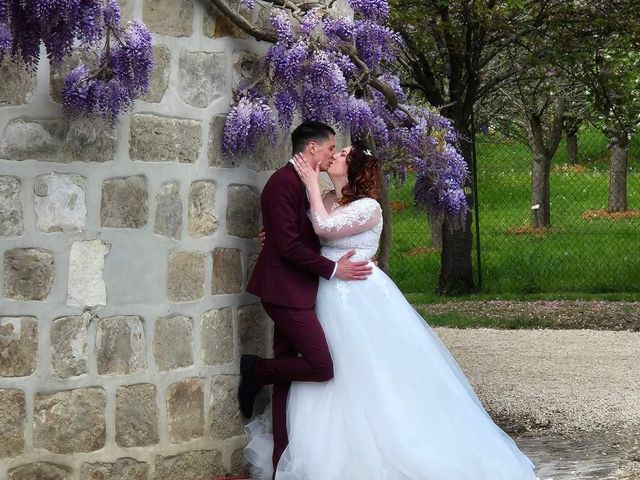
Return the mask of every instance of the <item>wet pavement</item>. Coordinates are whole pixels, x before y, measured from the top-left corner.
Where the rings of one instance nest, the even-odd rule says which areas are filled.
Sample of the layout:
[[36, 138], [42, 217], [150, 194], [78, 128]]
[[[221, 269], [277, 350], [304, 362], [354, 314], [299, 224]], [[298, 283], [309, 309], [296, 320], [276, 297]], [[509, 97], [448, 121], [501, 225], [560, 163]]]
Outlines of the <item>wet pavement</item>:
[[578, 439], [571, 439], [559, 437], [548, 437], [547, 436], [515, 439], [520, 448], [532, 461], [536, 466], [537, 477], [543, 480], [586, 480], [597, 479], [601, 480], [640, 479], [640, 476], [626, 476], [621, 472], [620, 467], [623, 461], [621, 444], [613, 442], [604, 442], [599, 439], [582, 438]]

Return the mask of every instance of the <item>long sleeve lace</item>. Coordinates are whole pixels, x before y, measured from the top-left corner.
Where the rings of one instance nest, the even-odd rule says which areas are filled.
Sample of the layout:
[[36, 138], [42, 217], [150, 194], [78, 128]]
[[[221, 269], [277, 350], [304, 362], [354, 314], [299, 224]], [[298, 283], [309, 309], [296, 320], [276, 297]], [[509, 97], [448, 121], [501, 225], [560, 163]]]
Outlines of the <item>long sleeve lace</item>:
[[382, 219], [382, 213], [381, 208], [377, 201], [371, 198], [363, 198], [354, 201], [344, 206], [337, 208], [330, 213], [328, 213], [322, 204], [316, 205], [312, 205], [310, 212], [311, 220], [315, 231], [318, 236], [329, 239], [337, 239], [342, 238], [366, 231], [376, 226]]

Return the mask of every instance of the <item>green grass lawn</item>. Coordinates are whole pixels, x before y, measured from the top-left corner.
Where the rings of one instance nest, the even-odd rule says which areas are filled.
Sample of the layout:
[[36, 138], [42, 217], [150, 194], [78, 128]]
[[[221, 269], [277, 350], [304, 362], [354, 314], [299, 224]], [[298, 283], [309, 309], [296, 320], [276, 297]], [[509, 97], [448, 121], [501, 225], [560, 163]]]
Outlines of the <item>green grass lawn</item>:
[[[516, 294], [578, 292], [585, 293], [640, 292], [640, 256], [637, 252], [640, 241], [640, 218], [619, 220], [583, 219], [583, 212], [607, 208], [608, 154], [606, 140], [599, 132], [592, 129], [580, 133], [580, 161], [577, 168], [566, 164], [566, 147], [562, 144], [552, 164], [551, 185], [552, 228], [548, 232], [540, 234], [514, 234], [515, 230], [529, 225], [530, 211], [530, 153], [525, 146], [502, 139], [480, 137], [478, 143], [478, 179], [484, 292], [488, 294], [507, 293]], [[440, 253], [430, 248], [429, 231], [425, 214], [413, 208], [412, 193], [413, 183], [410, 178], [405, 185], [391, 187], [391, 200], [406, 208], [395, 211], [393, 215], [393, 243], [390, 274], [404, 292], [434, 292], [440, 264]], [[640, 137], [632, 142], [628, 186], [629, 210], [640, 210]]]

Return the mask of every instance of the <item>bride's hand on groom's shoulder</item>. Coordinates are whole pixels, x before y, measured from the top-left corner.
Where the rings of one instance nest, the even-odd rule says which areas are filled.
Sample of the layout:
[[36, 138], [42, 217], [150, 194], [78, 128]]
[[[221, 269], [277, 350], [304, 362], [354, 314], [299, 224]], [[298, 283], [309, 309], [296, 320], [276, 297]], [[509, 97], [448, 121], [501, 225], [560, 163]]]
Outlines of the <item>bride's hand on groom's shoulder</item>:
[[258, 234], [258, 239], [260, 246], [260, 247], [264, 247], [266, 239], [266, 231], [264, 227], [265, 226], [260, 226], [260, 228]]
[[361, 261], [353, 262], [349, 259], [355, 254], [355, 250], [351, 250], [340, 258], [337, 263], [336, 277], [341, 280], [345, 281], [350, 280], [366, 280], [371, 273], [373, 269], [368, 261]]
[[315, 169], [312, 169], [306, 162], [304, 156], [300, 153], [296, 153], [293, 158], [293, 162], [295, 169], [301, 180], [307, 188], [319, 185], [320, 164], [318, 163]]

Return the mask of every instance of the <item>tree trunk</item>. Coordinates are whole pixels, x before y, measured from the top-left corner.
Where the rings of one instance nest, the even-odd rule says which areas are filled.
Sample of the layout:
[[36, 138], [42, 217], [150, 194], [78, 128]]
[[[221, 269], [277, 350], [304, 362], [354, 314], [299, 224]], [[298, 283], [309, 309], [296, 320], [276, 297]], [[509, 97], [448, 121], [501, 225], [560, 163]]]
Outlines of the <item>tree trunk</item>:
[[[474, 199], [473, 194], [468, 194], [467, 198], [469, 206], [464, 224], [464, 229], [454, 226], [445, 218], [442, 225], [442, 238], [441, 267], [437, 293], [446, 295], [451, 294], [469, 293], [475, 290], [472, 263], [472, 211]], [[465, 159], [471, 173], [473, 147], [469, 130], [461, 120], [454, 118], [454, 123], [460, 135], [460, 151]], [[468, 191], [472, 193], [472, 174], [466, 185]]]
[[551, 226], [550, 217], [550, 166], [551, 160], [545, 152], [535, 152], [532, 164], [531, 226], [535, 228], [547, 228]]
[[548, 132], [548, 138], [545, 138], [545, 129], [542, 123], [540, 114], [533, 114], [528, 116], [529, 132], [529, 145], [533, 154], [532, 169], [531, 208], [531, 226], [535, 228], [547, 228], [551, 227], [550, 208], [550, 171], [551, 161], [559, 146], [563, 131], [564, 121], [564, 113], [566, 109], [565, 99], [561, 98], [557, 102], [552, 124]]
[[574, 165], [578, 163], [578, 142], [577, 131], [568, 131], [567, 134], [567, 156], [569, 164]]
[[439, 249], [442, 249], [443, 241], [443, 232], [442, 227], [444, 220], [444, 216], [440, 215], [435, 218], [429, 218], [428, 220], [431, 236], [431, 247]]
[[612, 140], [610, 148], [611, 155], [610, 168], [609, 194], [608, 199], [608, 212], [616, 212], [625, 211], [627, 208], [627, 182], [629, 143], [628, 137], [624, 136], [623, 138]]
[[389, 263], [392, 241], [391, 214], [390, 202], [388, 188], [386, 181], [383, 174], [381, 174], [380, 184], [382, 185], [382, 189], [380, 201], [383, 218], [383, 228], [380, 240], [380, 247], [377, 260], [378, 262], [378, 267], [386, 273], [389, 273]]

